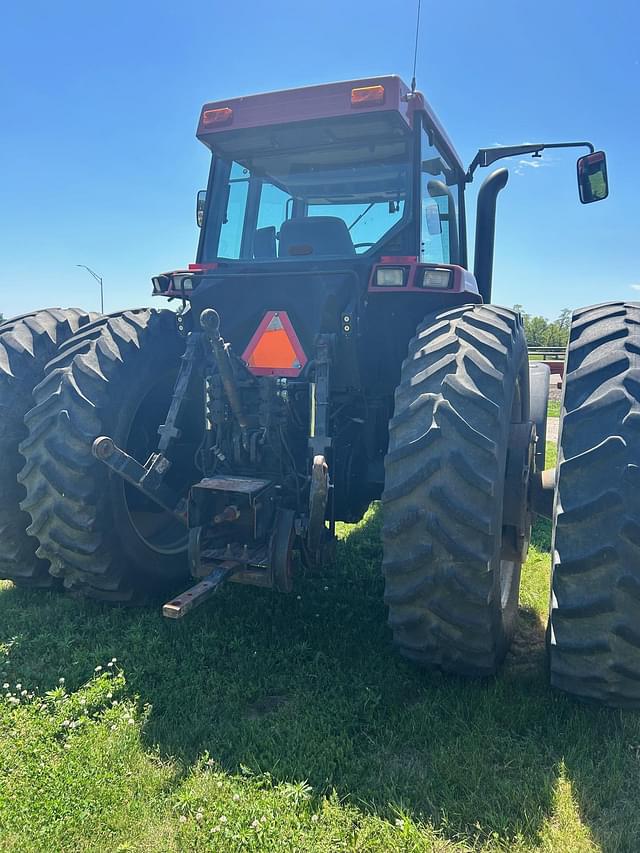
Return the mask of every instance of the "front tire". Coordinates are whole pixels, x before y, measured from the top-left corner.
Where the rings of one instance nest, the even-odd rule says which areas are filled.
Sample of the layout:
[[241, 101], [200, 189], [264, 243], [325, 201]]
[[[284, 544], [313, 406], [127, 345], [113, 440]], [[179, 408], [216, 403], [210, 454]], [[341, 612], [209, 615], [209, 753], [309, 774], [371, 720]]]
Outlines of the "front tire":
[[[62, 577], [67, 588], [87, 596], [111, 601], [138, 602], [188, 576], [186, 528], [93, 457], [91, 449], [96, 436], [107, 435], [143, 464], [158, 444], [157, 429], [166, 417], [176, 375], [185, 346], [173, 312], [139, 309], [107, 316], [67, 342], [47, 368], [46, 376], [34, 392], [35, 405], [26, 418], [29, 434], [20, 447], [27, 462], [19, 478], [28, 492], [22, 506], [33, 518], [28, 531], [39, 539], [38, 556], [51, 562], [51, 573]], [[173, 463], [166, 482], [183, 495], [196, 477], [193, 462], [199, 439], [195, 432], [202, 427], [202, 416], [184, 417], [182, 434], [168, 455]]]
[[506, 654], [516, 622], [522, 552], [515, 553], [512, 530], [504, 525], [503, 513], [507, 451], [512, 431], [528, 421], [529, 409], [527, 349], [520, 316], [509, 310], [486, 305], [461, 307], [427, 316], [411, 342], [396, 392], [394, 416], [390, 423], [384, 495], [383, 566], [390, 627], [401, 654], [421, 664], [465, 675], [484, 676], [494, 672]]
[[553, 525], [553, 565], [549, 633], [551, 684], [579, 698], [617, 707], [640, 708], [640, 366], [640, 303], [617, 302], [578, 310], [573, 315], [568, 348], [558, 459], [557, 489]]

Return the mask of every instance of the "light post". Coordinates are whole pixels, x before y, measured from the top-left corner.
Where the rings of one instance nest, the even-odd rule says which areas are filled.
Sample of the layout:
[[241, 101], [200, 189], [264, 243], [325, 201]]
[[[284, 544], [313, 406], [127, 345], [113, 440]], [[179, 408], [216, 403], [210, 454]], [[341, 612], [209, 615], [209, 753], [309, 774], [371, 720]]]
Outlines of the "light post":
[[97, 273], [87, 266], [83, 264], [79, 264], [75, 266], [86, 269], [95, 280], [99, 283], [100, 287], [101, 313], [104, 314], [104, 307], [103, 284], [103, 279]]

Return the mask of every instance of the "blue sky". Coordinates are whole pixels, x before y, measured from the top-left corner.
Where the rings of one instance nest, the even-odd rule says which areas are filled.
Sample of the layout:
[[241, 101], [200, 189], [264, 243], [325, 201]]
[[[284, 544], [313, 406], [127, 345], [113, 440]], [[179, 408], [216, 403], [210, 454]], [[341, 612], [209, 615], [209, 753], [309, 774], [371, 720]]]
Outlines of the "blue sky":
[[[206, 182], [208, 151], [193, 138], [199, 110], [204, 101], [292, 86], [389, 73], [411, 78], [415, 0], [335, 0], [257, 3], [183, 2], [42, 2], [3, 5], [0, 101], [2, 109], [0, 205], [0, 311], [6, 316], [54, 304], [99, 308], [98, 285], [75, 264], [86, 263], [104, 276], [107, 310], [150, 304], [150, 275], [188, 264], [195, 256], [194, 195]], [[499, 199], [494, 301], [553, 317], [562, 309], [613, 299], [640, 298], [640, 156], [640, 7], [630, 0], [609, 3], [569, 0], [541, 0], [531, 3], [423, 0], [417, 81], [467, 163], [479, 147], [500, 143], [589, 139], [608, 152], [610, 198], [586, 207], [577, 202], [574, 152], [553, 152], [541, 161], [509, 162], [511, 180]], [[467, 194], [471, 225], [477, 189], [487, 170], [482, 170]]]

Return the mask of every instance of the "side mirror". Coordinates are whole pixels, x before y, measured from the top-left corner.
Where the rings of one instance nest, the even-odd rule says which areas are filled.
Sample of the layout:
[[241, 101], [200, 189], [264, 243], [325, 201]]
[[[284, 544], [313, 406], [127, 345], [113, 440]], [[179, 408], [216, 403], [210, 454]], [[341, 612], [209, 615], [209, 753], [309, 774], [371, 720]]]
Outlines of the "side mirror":
[[204, 222], [206, 207], [207, 190], [201, 190], [197, 192], [196, 209], [196, 222], [198, 227], [201, 228]]
[[602, 200], [608, 197], [608, 181], [605, 151], [598, 151], [581, 157], [577, 161], [577, 175], [580, 201], [585, 204]]

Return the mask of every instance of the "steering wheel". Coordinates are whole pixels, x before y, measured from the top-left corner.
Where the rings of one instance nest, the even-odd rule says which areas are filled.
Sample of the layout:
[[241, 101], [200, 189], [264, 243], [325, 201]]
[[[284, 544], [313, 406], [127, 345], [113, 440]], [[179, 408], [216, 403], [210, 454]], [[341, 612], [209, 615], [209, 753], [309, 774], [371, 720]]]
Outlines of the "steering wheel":
[[363, 247], [372, 247], [376, 244], [373, 242], [362, 242], [358, 243], [355, 243], [354, 246], [355, 249]]

